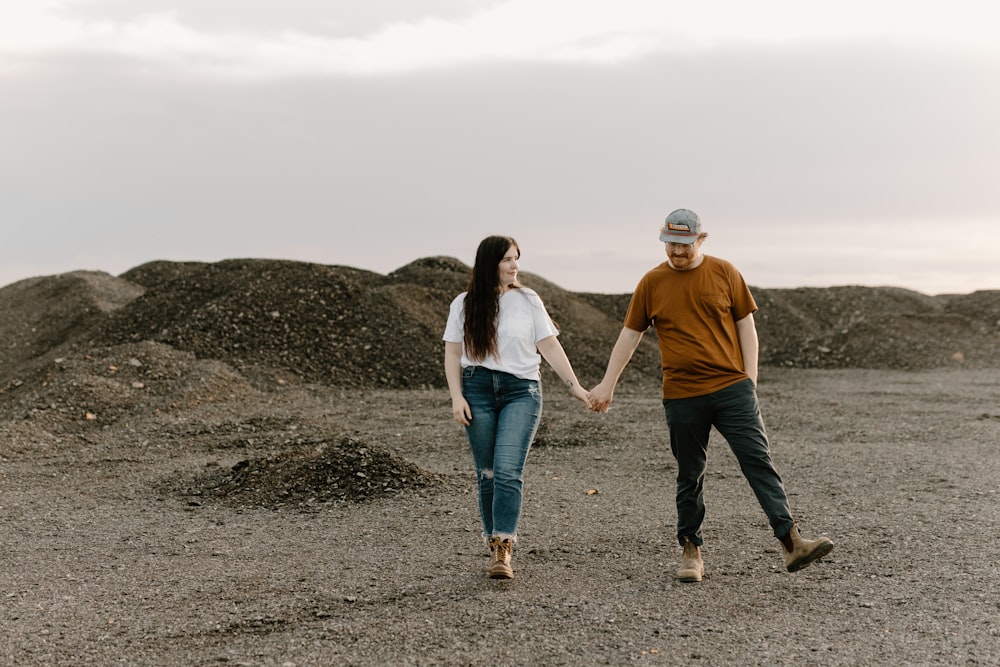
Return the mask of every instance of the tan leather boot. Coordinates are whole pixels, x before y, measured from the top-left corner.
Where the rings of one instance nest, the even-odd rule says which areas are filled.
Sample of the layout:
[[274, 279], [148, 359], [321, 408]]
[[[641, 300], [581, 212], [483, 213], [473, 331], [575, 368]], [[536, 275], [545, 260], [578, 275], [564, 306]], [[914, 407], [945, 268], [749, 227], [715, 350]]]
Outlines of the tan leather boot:
[[490, 561], [487, 571], [490, 578], [497, 579], [513, 579], [513, 571], [511, 565], [513, 545], [513, 540], [509, 538], [503, 539], [491, 537], [488, 542], [491, 554]]
[[676, 578], [682, 582], [701, 582], [704, 571], [704, 566], [699, 547], [692, 542], [686, 537], [680, 566], [676, 574]]
[[789, 572], [795, 572], [807, 566], [826, 555], [832, 550], [834, 545], [831, 540], [825, 537], [821, 537], [815, 540], [809, 540], [802, 538], [794, 524], [788, 535], [779, 539], [783, 546], [786, 567]]

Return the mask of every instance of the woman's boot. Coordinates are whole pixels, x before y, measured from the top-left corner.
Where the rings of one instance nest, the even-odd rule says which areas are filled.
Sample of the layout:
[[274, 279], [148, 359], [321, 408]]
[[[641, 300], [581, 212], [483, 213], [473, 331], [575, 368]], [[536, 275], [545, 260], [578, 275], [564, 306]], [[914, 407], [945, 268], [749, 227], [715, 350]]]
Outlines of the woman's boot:
[[511, 565], [513, 545], [513, 540], [510, 538], [503, 538], [491, 537], [488, 542], [491, 554], [490, 561], [487, 571], [490, 578], [497, 579], [513, 579], [513, 571]]

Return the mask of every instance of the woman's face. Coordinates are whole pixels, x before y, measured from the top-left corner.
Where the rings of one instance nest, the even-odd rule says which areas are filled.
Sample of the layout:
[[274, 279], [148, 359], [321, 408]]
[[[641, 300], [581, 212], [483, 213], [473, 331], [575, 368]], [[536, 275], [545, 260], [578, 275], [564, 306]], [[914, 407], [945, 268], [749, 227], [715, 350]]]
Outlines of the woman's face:
[[518, 269], [519, 251], [517, 247], [512, 245], [498, 264], [498, 276], [500, 285], [506, 289], [516, 282], [517, 278]]

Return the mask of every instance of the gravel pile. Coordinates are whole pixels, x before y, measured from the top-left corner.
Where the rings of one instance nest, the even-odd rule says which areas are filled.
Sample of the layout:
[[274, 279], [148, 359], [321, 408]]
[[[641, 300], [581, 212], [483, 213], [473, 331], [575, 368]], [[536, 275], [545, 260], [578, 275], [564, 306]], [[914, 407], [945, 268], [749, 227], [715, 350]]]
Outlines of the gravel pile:
[[270, 378], [272, 369], [284, 369], [307, 381], [353, 386], [391, 385], [418, 386], [434, 384], [437, 376], [427, 366], [423, 348], [441, 336], [436, 330], [442, 316], [428, 318], [419, 308], [420, 304], [436, 303], [444, 297], [438, 290], [417, 285], [405, 290], [385, 276], [351, 268], [272, 260], [231, 260], [212, 265], [190, 266], [173, 275], [160, 264], [153, 271], [140, 266], [135, 271], [148, 287], [143, 295], [113, 315], [93, 332], [93, 343], [102, 346], [153, 339], [204, 358], [222, 359], [254, 378]]
[[[150, 262], [116, 277], [96, 272], [76, 272], [24, 281], [0, 289], [0, 306], [8, 316], [0, 325], [0, 335], [7, 343], [0, 352], [0, 418], [27, 423], [38, 432], [92, 434], [97, 430], [228, 401], [257, 401], [261, 394], [316, 384], [341, 390], [444, 388], [441, 337], [451, 299], [464, 288], [470, 268], [453, 258], [433, 257], [415, 261], [387, 275], [351, 268], [289, 261], [246, 259], [209, 263]], [[902, 369], [995, 367], [1000, 356], [1000, 291], [934, 297], [895, 288], [837, 287], [754, 291], [760, 307], [758, 318], [762, 365], [780, 367]], [[366, 499], [372, 494], [397, 492], [394, 481], [406, 477], [418, 487], [430, 481], [420, 470], [403, 470], [403, 462], [367, 443], [349, 442], [285, 454], [253, 452], [244, 465], [212, 483], [214, 490], [255, 503], [320, 502], [331, 497]], [[562, 332], [562, 341], [583, 384], [599, 382], [630, 296], [568, 292], [538, 276], [527, 274], [521, 278], [541, 294]], [[620, 391], [654, 392], [659, 383], [659, 362], [655, 336], [647, 335], [622, 379]], [[544, 424], [538, 435], [538, 446], [570, 447], [595, 437]], [[559, 386], [548, 367], [543, 366], [547, 386]], [[309, 437], [326, 443], [331, 433], [317, 432]]]
[[[346, 387], [443, 388], [440, 341], [450, 300], [464, 287], [470, 268], [450, 257], [420, 259], [387, 275], [345, 267], [276, 260], [230, 260], [212, 264], [151, 262], [116, 277], [86, 271], [28, 280], [0, 289], [0, 305], [10, 315], [0, 329], [9, 344], [0, 352], [0, 367], [6, 376], [15, 375], [22, 363], [69, 349], [91, 350], [151, 341], [206, 359], [222, 360], [265, 389], [279, 381], [317, 382]], [[990, 367], [1000, 355], [1000, 291], [932, 296], [898, 288], [848, 287], [755, 290], [762, 365], [814, 368], [924, 369], [942, 367]], [[629, 294], [609, 295], [568, 292], [536, 275], [526, 274], [522, 280], [540, 293], [562, 332], [561, 339], [584, 383], [599, 380], [628, 302]], [[624, 379], [657, 380], [658, 355], [653, 336], [646, 336]]]
[[753, 290], [760, 309], [756, 315], [761, 348], [761, 363], [765, 365], [810, 368], [850, 368], [910, 370], [950, 367], [982, 368], [995, 366], [1000, 360], [1000, 291], [981, 291], [966, 295], [941, 295], [932, 297], [900, 288], [845, 286], [846, 287]]
[[273, 509], [319, 507], [330, 502], [347, 500], [358, 502], [393, 496], [404, 491], [440, 487], [446, 483], [442, 477], [423, 470], [389, 450], [351, 438], [344, 438], [337, 442], [317, 442], [272, 456], [240, 460], [230, 468], [210, 470], [196, 478], [185, 490], [186, 494], [196, 496], [206, 495], [222, 498], [236, 505], [251, 505]]

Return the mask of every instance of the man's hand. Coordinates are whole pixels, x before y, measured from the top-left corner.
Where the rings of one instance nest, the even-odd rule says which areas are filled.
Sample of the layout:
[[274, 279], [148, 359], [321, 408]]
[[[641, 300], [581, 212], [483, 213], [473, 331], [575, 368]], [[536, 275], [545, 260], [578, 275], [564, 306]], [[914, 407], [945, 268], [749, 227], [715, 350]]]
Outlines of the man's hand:
[[590, 409], [596, 412], [606, 413], [612, 403], [614, 390], [614, 384], [603, 381], [590, 391]]

